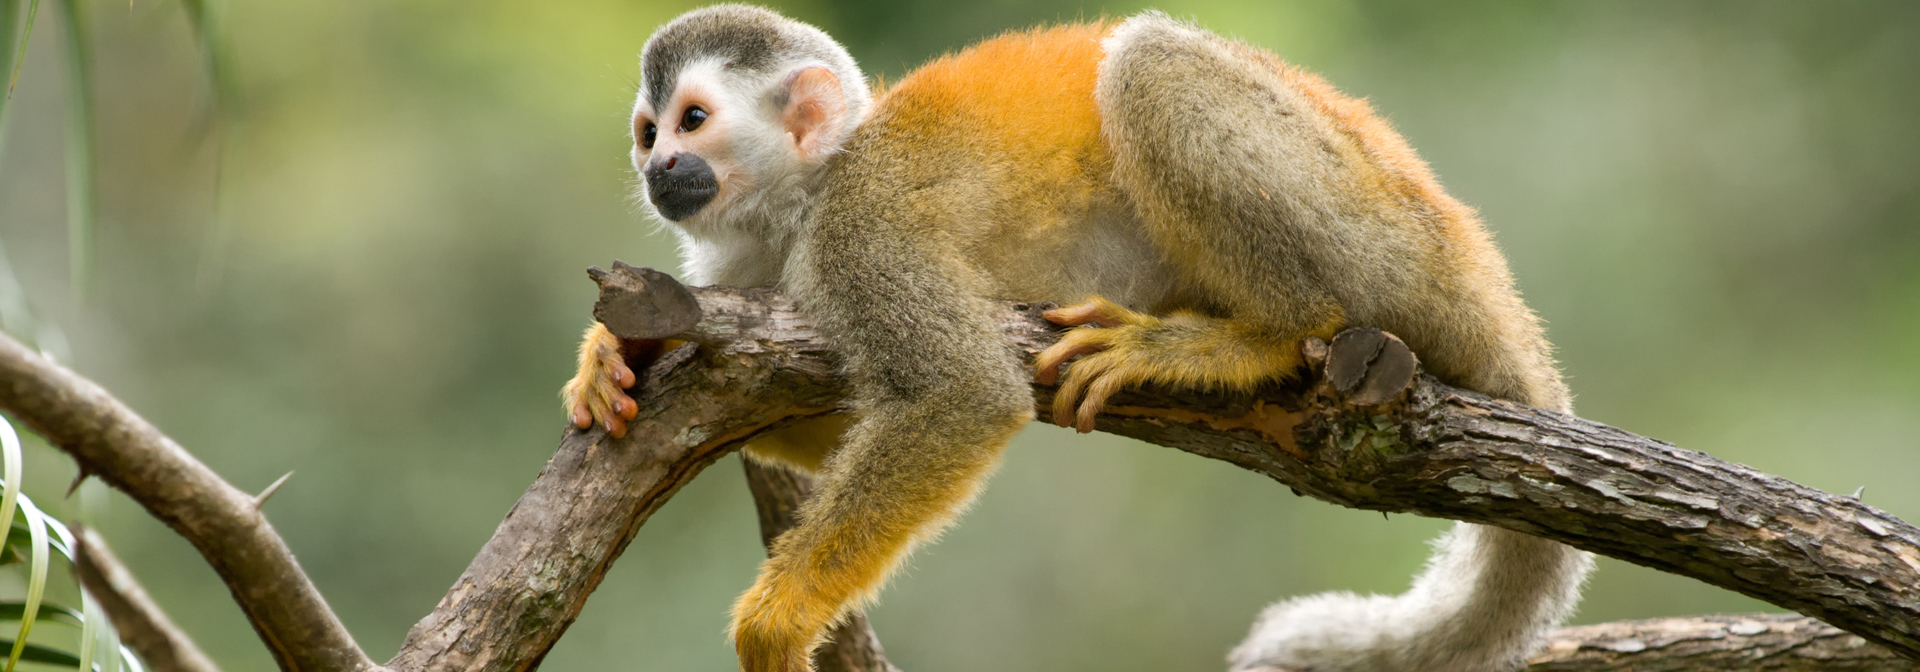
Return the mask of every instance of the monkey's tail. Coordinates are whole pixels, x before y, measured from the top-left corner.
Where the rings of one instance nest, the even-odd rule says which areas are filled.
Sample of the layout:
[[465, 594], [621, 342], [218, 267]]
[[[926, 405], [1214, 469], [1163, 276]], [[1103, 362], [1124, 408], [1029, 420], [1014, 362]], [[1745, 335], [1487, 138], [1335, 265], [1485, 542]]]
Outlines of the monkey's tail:
[[1399, 596], [1329, 593], [1285, 600], [1265, 609], [1247, 639], [1228, 656], [1234, 672], [1276, 669], [1294, 672], [1502, 672], [1519, 668], [1537, 647], [1545, 634], [1571, 614], [1592, 561], [1591, 555], [1554, 542], [1499, 528], [1460, 523], [1434, 542], [1435, 553], [1410, 590]]

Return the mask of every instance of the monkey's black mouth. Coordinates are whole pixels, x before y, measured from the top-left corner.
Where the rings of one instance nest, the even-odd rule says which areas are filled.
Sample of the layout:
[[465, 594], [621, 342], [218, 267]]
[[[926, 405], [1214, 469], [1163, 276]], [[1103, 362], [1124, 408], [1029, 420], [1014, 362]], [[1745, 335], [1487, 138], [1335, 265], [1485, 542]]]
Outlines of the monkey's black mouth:
[[717, 179], [706, 161], [696, 154], [682, 153], [649, 164], [644, 172], [650, 200], [662, 216], [673, 221], [682, 221], [695, 214], [714, 199], [718, 192]]

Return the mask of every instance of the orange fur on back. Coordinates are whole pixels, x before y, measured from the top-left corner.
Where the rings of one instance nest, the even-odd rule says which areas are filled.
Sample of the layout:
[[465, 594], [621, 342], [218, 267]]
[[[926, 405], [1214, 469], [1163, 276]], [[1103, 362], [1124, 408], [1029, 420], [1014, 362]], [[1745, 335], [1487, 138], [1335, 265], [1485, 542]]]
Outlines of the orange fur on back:
[[959, 114], [983, 125], [975, 128], [951, 127], [953, 131], [994, 138], [1013, 148], [1036, 152], [1099, 146], [1099, 117], [1093, 101], [1097, 67], [1102, 56], [1100, 40], [1112, 27], [1106, 23], [1067, 25], [1008, 33], [940, 58], [906, 75], [877, 101], [876, 114], [929, 115]]

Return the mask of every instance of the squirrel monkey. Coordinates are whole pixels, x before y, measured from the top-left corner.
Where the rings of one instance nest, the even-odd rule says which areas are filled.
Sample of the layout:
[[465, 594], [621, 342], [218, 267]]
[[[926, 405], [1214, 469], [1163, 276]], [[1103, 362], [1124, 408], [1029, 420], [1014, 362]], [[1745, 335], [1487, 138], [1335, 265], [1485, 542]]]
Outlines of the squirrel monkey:
[[[1060, 382], [1053, 417], [1086, 432], [1109, 394], [1137, 384], [1242, 389], [1297, 374], [1304, 340], [1360, 325], [1397, 333], [1443, 381], [1521, 403], [1567, 412], [1571, 405], [1537, 319], [1519, 299], [1505, 263], [1472, 210], [1447, 195], [1401, 137], [1360, 102], [1267, 53], [1151, 12], [1128, 19], [1012, 32], [931, 62], [875, 94], [842, 46], [816, 28], [752, 6], [724, 5], [692, 11], [659, 28], [644, 46], [632, 155], [649, 208], [679, 234], [689, 284], [776, 285], [793, 294], [838, 347], [853, 394], [850, 418], [762, 436], [747, 453], [817, 473], [820, 487], [734, 608], [731, 633], [745, 672], [806, 672], [824, 632], [850, 609], [873, 596], [905, 555], [949, 523], [978, 492], [1012, 434], [1034, 417], [1031, 382]], [[1234, 659], [1304, 670], [1471, 672], [1513, 669], [1571, 609], [1591, 560], [1585, 553], [1517, 532], [1462, 524], [1441, 539], [1435, 559], [1405, 596], [1330, 594], [1271, 606]], [[574, 424], [622, 434], [637, 408], [621, 390], [634, 382], [619, 340], [596, 324], [582, 346], [579, 372], [563, 393]], [[1060, 302], [1048, 318], [1074, 328], [1029, 370], [995, 325], [993, 298]]]

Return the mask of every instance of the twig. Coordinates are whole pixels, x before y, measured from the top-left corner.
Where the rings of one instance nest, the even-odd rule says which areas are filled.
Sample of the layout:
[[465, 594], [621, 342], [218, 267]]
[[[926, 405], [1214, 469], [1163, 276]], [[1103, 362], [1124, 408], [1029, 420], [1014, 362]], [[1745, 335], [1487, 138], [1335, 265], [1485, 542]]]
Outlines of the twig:
[[[99, 603], [127, 646], [154, 672], [219, 672], [219, 668], [170, 620], [129, 571], [112, 553], [101, 536], [91, 529], [78, 529], [75, 570], [81, 583]], [[117, 651], [102, 655], [118, 655]]]

